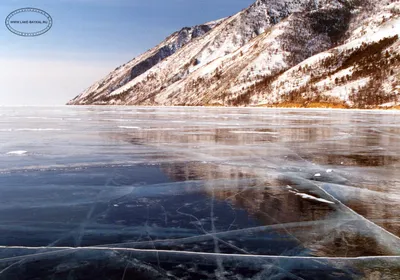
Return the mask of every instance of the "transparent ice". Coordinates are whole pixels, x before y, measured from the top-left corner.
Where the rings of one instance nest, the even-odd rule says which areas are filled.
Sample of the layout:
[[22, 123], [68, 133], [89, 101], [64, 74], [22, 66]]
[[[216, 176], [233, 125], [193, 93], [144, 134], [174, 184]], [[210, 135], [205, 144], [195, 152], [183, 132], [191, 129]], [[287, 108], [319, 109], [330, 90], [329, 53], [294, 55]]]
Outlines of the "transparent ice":
[[366, 111], [241, 108], [119, 107], [0, 107], [0, 279], [322, 279], [400, 279], [400, 114], [394, 111]]

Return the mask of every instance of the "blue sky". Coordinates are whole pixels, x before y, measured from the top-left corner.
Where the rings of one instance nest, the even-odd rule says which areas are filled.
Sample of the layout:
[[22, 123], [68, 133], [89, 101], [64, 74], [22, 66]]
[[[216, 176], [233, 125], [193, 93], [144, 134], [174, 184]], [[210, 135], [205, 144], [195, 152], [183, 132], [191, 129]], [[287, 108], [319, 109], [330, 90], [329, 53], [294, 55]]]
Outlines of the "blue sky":
[[143, 1], [129, 0], [1, 0], [0, 5], [0, 17], [4, 20], [10, 12], [19, 8], [30, 7], [40, 8], [52, 16], [54, 23], [52, 29], [45, 34], [37, 37], [21, 37], [12, 33], [2, 24], [0, 28], [0, 105], [62, 105], [115, 68], [157, 44], [171, 33], [185, 26], [191, 26], [231, 15], [250, 5], [254, 0], [149, 0]]

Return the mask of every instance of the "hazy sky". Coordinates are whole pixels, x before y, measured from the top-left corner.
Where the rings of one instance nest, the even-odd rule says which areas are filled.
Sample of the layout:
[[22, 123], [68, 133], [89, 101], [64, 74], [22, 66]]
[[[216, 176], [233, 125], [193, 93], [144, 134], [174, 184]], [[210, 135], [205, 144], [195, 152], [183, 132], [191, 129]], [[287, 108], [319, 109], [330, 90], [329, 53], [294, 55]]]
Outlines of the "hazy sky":
[[191, 26], [231, 15], [250, 5], [254, 0], [90, 0], [0, 0], [0, 15], [2, 23], [9, 13], [19, 8], [32, 7], [44, 10], [52, 16], [54, 23], [52, 29], [45, 34], [37, 37], [20, 37], [10, 32], [3, 23], [0, 29], [0, 105], [62, 105], [115, 68], [155, 45], [173, 32], [185, 26]]

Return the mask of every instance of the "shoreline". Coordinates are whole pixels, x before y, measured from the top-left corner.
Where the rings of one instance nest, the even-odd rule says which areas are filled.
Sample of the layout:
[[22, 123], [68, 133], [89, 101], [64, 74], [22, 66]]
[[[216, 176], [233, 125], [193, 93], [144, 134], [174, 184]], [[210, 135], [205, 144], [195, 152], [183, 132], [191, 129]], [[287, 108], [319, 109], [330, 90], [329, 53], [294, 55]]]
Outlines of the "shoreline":
[[[395, 106], [391, 107], [385, 107], [375, 106], [371, 108], [363, 108], [351, 107], [340, 104], [336, 104], [312, 103], [307, 105], [296, 103], [284, 103], [279, 105], [265, 104], [260, 105], [240, 106], [233, 106], [211, 105], [149, 105], [122, 105], [100, 104], [72, 104], [58, 105], [61, 107], [65, 106], [74, 107], [82, 107], [86, 106], [91, 107], [133, 107], [138, 108], [142, 107], [149, 108], [175, 108], [219, 108], [236, 109], [243, 108], [250, 109], [254, 108], [259, 109], [300, 109], [305, 110], [309, 109], [322, 110], [339, 110], [348, 111], [352, 110], [363, 111], [400, 111], [400, 105]], [[29, 107], [31, 105], [16, 105], [16, 107], [23, 106]], [[42, 107], [39, 105], [34, 105], [31, 107]]]
[[400, 106], [388, 107], [361, 108], [357, 108], [334, 106], [331, 107], [327, 106], [303, 106], [295, 105], [291, 106], [287, 105], [283, 106], [277, 105], [265, 105], [243, 106], [228, 106], [206, 105], [191, 106], [177, 105], [122, 105], [100, 104], [82, 104], [78, 105], [74, 104], [62, 104], [58, 105], [0, 105], [0, 108], [20, 108], [24, 107], [39, 108], [49, 108], [78, 107], [117, 107], [148, 108], [206, 108], [247, 109], [285, 109], [308, 110], [321, 110], [344, 111], [383, 111], [400, 112]]

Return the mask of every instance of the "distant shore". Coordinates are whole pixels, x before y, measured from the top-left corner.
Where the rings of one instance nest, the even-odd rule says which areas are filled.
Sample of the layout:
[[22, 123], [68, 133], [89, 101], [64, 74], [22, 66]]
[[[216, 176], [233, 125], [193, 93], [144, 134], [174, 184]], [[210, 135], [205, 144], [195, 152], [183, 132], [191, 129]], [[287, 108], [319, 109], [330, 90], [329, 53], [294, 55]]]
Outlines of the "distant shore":
[[314, 109], [312, 108], [333, 109], [360, 109], [381, 110], [400, 110], [400, 105], [392, 106], [371, 105], [363, 107], [351, 107], [345, 104], [336, 103], [314, 102], [306, 103], [284, 102], [286, 103], [282, 103], [275, 105], [260, 105], [255, 107], [259, 107], [280, 108], [307, 108]]
[[374, 105], [363, 107], [351, 107], [345, 104], [332, 103], [318, 102], [302, 103], [290, 102], [284, 102], [286, 103], [272, 104], [249, 105], [245, 106], [227, 106], [219, 104], [192, 105], [138, 105], [120, 104], [122, 105], [114, 104], [67, 104], [64, 106], [102, 106], [119, 107], [117, 106], [126, 107], [184, 107], [188, 107], [219, 108], [255, 108], [288, 109], [329, 109], [352, 110], [378, 110], [382, 111], [395, 110], [400, 110], [400, 105], [392, 106], [388, 106]]

